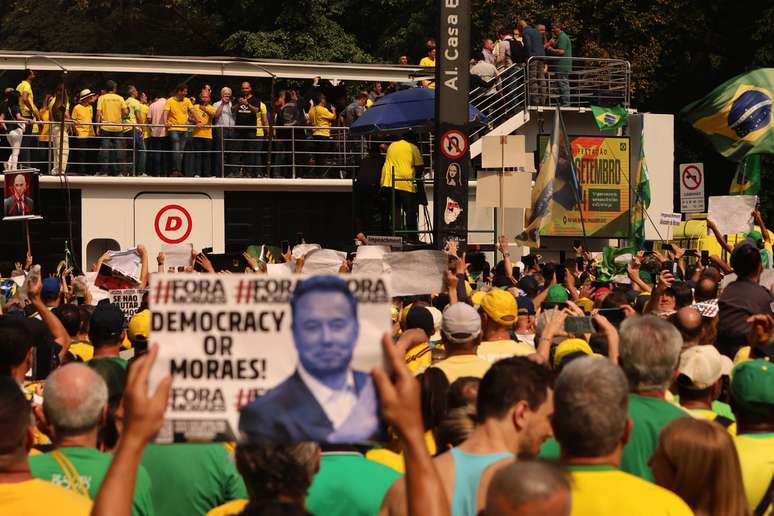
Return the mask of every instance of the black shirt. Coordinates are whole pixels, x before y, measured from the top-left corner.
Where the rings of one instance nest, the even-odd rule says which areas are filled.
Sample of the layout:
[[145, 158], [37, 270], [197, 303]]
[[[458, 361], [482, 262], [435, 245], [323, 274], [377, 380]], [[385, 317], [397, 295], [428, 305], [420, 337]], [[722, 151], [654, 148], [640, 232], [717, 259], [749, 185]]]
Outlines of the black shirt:
[[760, 314], [774, 315], [772, 311], [772, 295], [769, 290], [758, 284], [748, 280], [739, 279], [726, 286], [719, 299], [719, 313], [717, 346], [720, 352], [732, 358], [740, 346], [746, 345], [750, 325], [746, 321], [751, 315]]
[[[234, 103], [236, 108], [235, 115], [235, 122], [237, 126], [257, 126], [257, 120], [258, 113], [251, 111], [247, 105], [241, 105], [238, 100]], [[248, 104], [256, 108], [260, 108], [260, 100], [254, 95], [248, 99]]]

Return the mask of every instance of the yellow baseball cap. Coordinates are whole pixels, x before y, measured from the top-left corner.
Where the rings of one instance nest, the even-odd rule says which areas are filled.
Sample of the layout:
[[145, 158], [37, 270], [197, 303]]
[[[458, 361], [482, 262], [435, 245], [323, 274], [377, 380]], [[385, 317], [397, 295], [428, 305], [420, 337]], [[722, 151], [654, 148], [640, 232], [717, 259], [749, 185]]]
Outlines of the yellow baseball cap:
[[128, 325], [127, 332], [128, 338], [133, 342], [139, 339], [148, 340], [150, 335], [150, 330], [151, 314], [149, 309], [145, 309], [135, 314], [131, 319]]
[[487, 315], [498, 323], [506, 326], [513, 325], [518, 316], [517, 302], [513, 295], [501, 289], [493, 289], [486, 293], [480, 303], [481, 307]]
[[581, 352], [590, 356], [595, 354], [589, 345], [585, 340], [577, 338], [569, 338], [571, 339], [566, 339], [559, 343], [555, 349], [554, 353], [553, 362], [552, 364], [554, 369], [558, 368], [564, 358], [572, 353]]
[[483, 299], [486, 294], [486, 292], [478, 290], [474, 292], [473, 292], [471, 296], [471, 299], [472, 305], [476, 306], [480, 306]]

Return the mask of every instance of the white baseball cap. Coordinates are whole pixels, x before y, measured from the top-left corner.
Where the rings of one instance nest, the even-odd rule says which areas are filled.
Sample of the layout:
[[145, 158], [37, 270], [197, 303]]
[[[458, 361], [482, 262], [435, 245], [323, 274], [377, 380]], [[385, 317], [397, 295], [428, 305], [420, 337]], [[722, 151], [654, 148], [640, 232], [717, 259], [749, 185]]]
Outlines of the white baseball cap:
[[478, 337], [481, 332], [481, 320], [479, 314], [472, 306], [465, 303], [458, 302], [447, 307], [444, 311], [441, 329], [446, 338], [449, 342], [462, 344], [470, 341]]
[[723, 375], [729, 375], [733, 367], [733, 363], [728, 357], [721, 355], [715, 347], [711, 345], [699, 345], [690, 347], [681, 353], [679, 368], [678, 372], [690, 379], [694, 389], [705, 389], [710, 387], [716, 383]]

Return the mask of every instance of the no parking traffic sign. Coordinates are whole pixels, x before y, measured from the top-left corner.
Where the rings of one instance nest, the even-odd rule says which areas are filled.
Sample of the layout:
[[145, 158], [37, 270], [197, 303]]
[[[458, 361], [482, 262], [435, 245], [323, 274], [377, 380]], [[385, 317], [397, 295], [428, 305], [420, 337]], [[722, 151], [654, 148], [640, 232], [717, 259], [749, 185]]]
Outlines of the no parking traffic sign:
[[681, 209], [681, 213], [690, 213], [703, 212], [705, 209], [705, 187], [703, 163], [688, 163], [679, 165], [680, 187]]

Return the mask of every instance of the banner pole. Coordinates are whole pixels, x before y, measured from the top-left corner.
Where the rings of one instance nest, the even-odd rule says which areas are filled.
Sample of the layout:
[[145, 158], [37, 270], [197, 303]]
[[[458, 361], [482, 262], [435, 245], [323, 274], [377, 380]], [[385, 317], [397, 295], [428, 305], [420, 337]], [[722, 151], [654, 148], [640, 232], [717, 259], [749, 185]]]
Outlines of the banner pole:
[[[505, 185], [505, 141], [508, 136], [500, 136], [500, 198], [499, 219], [500, 231], [505, 235], [505, 194], [502, 192]], [[496, 247], [501, 235], [495, 235], [495, 247]], [[503, 260], [505, 259], [505, 255], [503, 255]]]
[[28, 220], [24, 220], [25, 231], [26, 235], [27, 251], [27, 255], [31, 255], [31, 242], [29, 228], [29, 224]]

